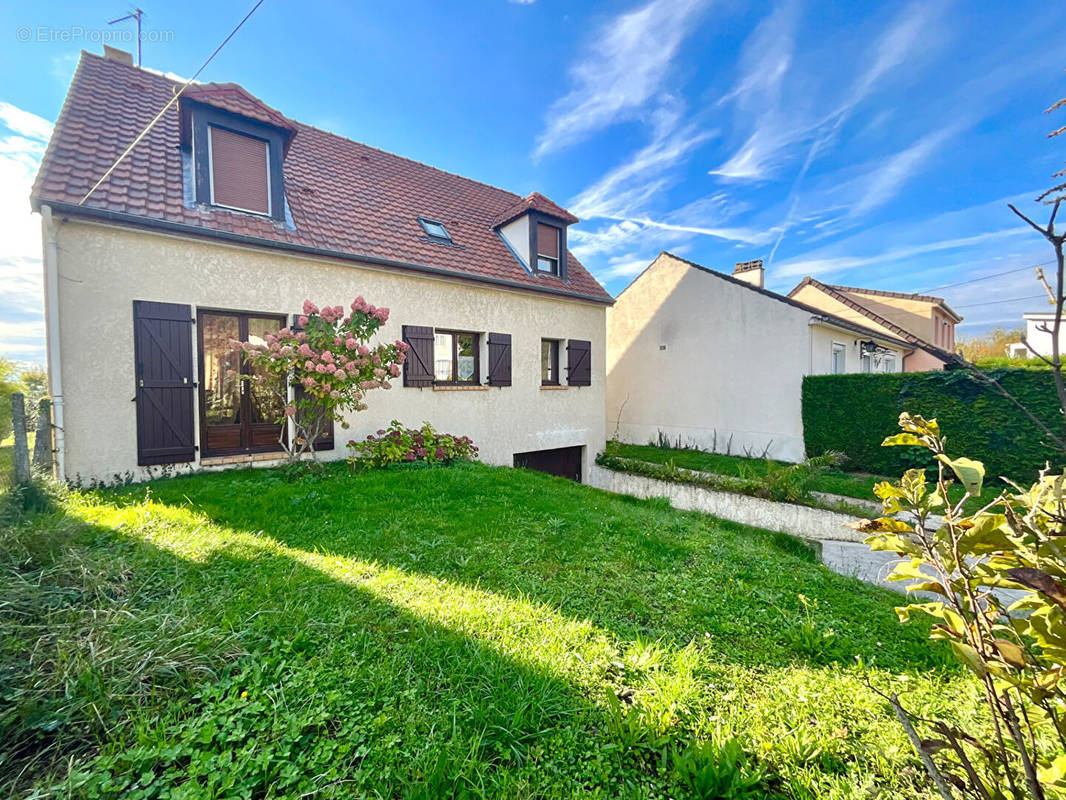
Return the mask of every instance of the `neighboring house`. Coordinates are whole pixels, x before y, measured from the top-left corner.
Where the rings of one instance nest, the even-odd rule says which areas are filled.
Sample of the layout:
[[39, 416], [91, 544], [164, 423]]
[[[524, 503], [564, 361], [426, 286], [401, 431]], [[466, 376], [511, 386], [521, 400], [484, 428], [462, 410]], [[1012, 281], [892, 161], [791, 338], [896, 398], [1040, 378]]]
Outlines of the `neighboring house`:
[[83, 197], [182, 86], [170, 78], [132, 66], [127, 54], [110, 52], [107, 58], [83, 53], [33, 189], [32, 205], [42, 213], [49, 364], [56, 415], [58, 472], [66, 480], [111, 480], [116, 476], [144, 477], [155, 464], [185, 469], [277, 459], [280, 409], [231, 375], [245, 369], [229, 340], [259, 337], [290, 323], [306, 299], [347, 305], [358, 295], [392, 310], [382, 340], [405, 339], [412, 347], [400, 385], [368, 394], [369, 410], [348, 416], [352, 429], [330, 432], [319, 445], [329, 459], [343, 457], [348, 438], [360, 439], [394, 419], [415, 427], [425, 420], [445, 431], [473, 437], [486, 463], [537, 467], [580, 479], [604, 443], [605, 311], [613, 300], [567, 249], [567, 229], [578, 220], [538, 193], [525, 198], [292, 121], [233, 83], [192, 85], [103, 183], [82, 202]]
[[789, 297], [836, 315], [906, 341], [914, 347], [903, 364], [903, 371], [912, 372], [939, 370], [955, 360], [954, 353], [955, 342], [954, 327], [963, 320], [942, 298], [930, 296], [825, 284], [811, 277], [807, 277], [789, 293]]
[[902, 340], [764, 289], [762, 261], [738, 263], [733, 275], [722, 274], [663, 251], [619, 296], [608, 313], [607, 402], [607, 432], [627, 442], [642, 444], [664, 437], [703, 449], [797, 461], [804, 459], [801, 401], [802, 377], [808, 374], [899, 371], [913, 347]]
[[[1050, 358], [1052, 354], [1052, 344], [1054, 339], [1052, 332], [1055, 316], [1054, 311], [1041, 311], [1037, 312], [1027, 312], [1022, 315], [1026, 325], [1025, 341], [1007, 344], [1007, 354], [1012, 358], [1035, 358], [1033, 351], [1038, 355]], [[1066, 354], [1066, 322], [1060, 326], [1059, 338], [1059, 345], [1060, 355]]]

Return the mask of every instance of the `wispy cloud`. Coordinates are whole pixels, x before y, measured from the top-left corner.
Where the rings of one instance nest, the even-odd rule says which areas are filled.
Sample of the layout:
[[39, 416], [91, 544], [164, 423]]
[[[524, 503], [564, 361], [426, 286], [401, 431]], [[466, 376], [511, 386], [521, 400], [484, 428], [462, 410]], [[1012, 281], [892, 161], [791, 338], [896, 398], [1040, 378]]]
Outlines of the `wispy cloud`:
[[653, 0], [647, 4], [612, 19], [594, 35], [585, 53], [571, 68], [572, 90], [553, 104], [547, 116], [546, 127], [536, 143], [535, 155], [540, 156], [576, 144], [595, 132], [637, 113], [659, 93], [685, 38], [695, 30], [694, 20], [706, 5], [706, 0]]
[[40, 229], [29, 209], [29, 197], [33, 180], [53, 126], [47, 120], [0, 100], [0, 232], [0, 293], [5, 299], [6, 320], [0, 328], [0, 354], [19, 360], [43, 360], [43, 335], [40, 251]]

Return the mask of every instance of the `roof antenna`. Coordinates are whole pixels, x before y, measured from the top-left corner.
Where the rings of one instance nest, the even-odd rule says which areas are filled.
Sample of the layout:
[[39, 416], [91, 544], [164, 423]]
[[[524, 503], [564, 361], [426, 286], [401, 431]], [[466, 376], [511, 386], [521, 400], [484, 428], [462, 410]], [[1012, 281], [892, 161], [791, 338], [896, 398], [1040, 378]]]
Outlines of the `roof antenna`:
[[107, 22], [111, 25], [131, 19], [135, 19], [137, 24], [137, 67], [141, 68], [141, 44], [142, 40], [141, 33], [141, 19], [144, 12], [139, 8], [134, 8], [132, 12], [120, 18]]

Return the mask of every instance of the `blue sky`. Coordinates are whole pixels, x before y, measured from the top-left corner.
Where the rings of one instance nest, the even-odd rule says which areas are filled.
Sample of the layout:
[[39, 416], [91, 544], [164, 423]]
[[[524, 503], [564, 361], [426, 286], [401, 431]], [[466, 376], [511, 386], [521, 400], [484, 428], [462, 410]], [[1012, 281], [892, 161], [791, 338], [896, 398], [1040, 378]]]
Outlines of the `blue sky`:
[[[581, 216], [570, 245], [612, 293], [617, 293], [663, 248], [726, 272], [736, 261], [765, 258], [769, 288], [786, 292], [807, 273], [829, 282], [905, 291], [937, 290], [967, 318], [961, 334], [1019, 322], [1022, 311], [1041, 305], [1030, 265], [1049, 261], [1050, 248], [1005, 209], [1010, 200], [1040, 215], [1033, 198], [1066, 162], [1066, 142], [1045, 135], [1066, 121], [1040, 112], [1066, 93], [1066, 5], [1042, 2], [865, 2], [660, 0], [575, 3], [554, 2], [353, 3], [267, 0], [200, 79], [237, 82], [292, 117], [388, 150], [524, 194], [537, 189]], [[51, 2], [46, 7], [6, 4], [0, 12], [0, 218], [1, 356], [42, 361], [39, 222], [28, 213], [29, 185], [82, 48], [99, 53], [107, 21], [125, 12], [113, 3]], [[189, 76], [252, 4], [190, 1], [146, 7], [144, 66]]]

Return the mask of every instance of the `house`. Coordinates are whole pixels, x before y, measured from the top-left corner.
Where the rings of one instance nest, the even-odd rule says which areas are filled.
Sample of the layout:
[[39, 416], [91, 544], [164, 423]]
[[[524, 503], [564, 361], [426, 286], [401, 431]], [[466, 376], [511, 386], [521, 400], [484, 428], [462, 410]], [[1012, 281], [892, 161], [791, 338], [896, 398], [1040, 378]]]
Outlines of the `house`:
[[[1039, 355], [1048, 358], [1052, 358], [1053, 328], [1055, 317], [1055, 311], [1024, 312], [1023, 317], [1026, 327], [1025, 338], [1023, 342], [1014, 342], [1007, 345], [1007, 355], [1012, 358], [1034, 358]], [[1060, 326], [1059, 338], [1059, 347], [1060, 355], [1066, 355], [1066, 323]]]
[[[305, 300], [346, 304], [358, 295], [392, 310], [382, 340], [404, 339], [413, 348], [400, 385], [368, 394], [369, 410], [349, 416], [350, 430], [327, 434], [318, 445], [327, 458], [344, 457], [346, 440], [363, 438], [394, 419], [416, 426], [427, 420], [439, 429], [472, 437], [489, 464], [533, 466], [580, 479], [604, 442], [605, 312], [613, 300], [567, 248], [567, 231], [578, 219], [539, 193], [523, 197], [293, 121], [234, 83], [194, 84], [169, 106], [183, 85], [158, 73], [133, 66], [128, 54], [109, 50], [107, 58], [83, 53], [32, 191], [32, 207], [42, 213], [49, 369], [56, 417], [58, 474], [72, 482], [145, 477], [163, 465], [169, 472], [278, 459], [281, 412], [229, 372], [247, 370], [229, 340], [263, 336], [292, 322]], [[107, 170], [164, 107], [166, 112], [107, 178]]]
[[939, 370], [954, 361], [955, 327], [962, 319], [942, 298], [930, 296], [826, 284], [811, 277], [807, 277], [789, 293], [789, 297], [836, 315], [853, 320], [873, 329], [901, 339], [914, 346], [902, 369], [908, 372]]
[[642, 444], [663, 437], [702, 449], [799, 461], [804, 458], [801, 400], [802, 377], [808, 374], [899, 371], [914, 347], [902, 339], [765, 289], [762, 261], [738, 263], [732, 275], [718, 272], [663, 251], [618, 297], [608, 313], [607, 396], [607, 433], [627, 442]]

